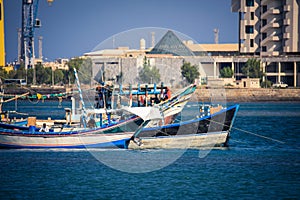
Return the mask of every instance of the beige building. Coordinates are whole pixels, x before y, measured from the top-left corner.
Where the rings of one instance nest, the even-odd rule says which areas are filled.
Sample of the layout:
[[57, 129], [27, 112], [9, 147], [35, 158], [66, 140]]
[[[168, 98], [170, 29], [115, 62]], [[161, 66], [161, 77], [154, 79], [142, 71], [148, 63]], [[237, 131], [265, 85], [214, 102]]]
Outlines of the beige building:
[[53, 62], [43, 62], [43, 66], [47, 68], [48, 67], [49, 67], [54, 71], [59, 69], [63, 70], [67, 70], [69, 69], [68, 65], [69, 59], [58, 59]]
[[239, 50], [239, 56], [234, 59], [234, 62], [239, 65], [244, 65], [242, 64], [248, 60], [243, 58], [246, 57], [253, 56], [262, 61], [262, 69], [266, 75], [265, 79], [269, 80], [274, 83], [277, 82], [286, 82], [289, 86], [300, 87], [300, 41], [299, 39], [300, 29], [299, 8], [300, 0], [232, 0], [232, 12], [239, 12], [239, 42], [238, 46]]
[[294, 54], [299, 54], [300, 49], [299, 32], [300, 34], [299, 23], [299, 0], [232, 0], [232, 12], [239, 12], [239, 49], [240, 53], [260, 55], [265, 56], [274, 56]]
[[237, 82], [230, 85], [241, 87], [259, 87], [259, 81], [255, 80], [248, 81], [247, 76], [241, 72], [248, 59], [255, 58], [261, 61], [261, 65], [266, 75], [266, 79], [274, 83], [281, 81], [291, 86], [300, 87], [300, 57], [297, 52], [293, 55], [281, 55], [276, 56], [266, 55], [262, 56], [251, 53], [243, 53], [239, 52], [239, 44], [196, 44], [191, 41], [182, 41], [173, 33], [168, 31], [158, 43], [152, 48], [145, 48], [142, 44], [139, 49], [132, 49], [123, 47], [115, 49], [104, 49], [86, 53], [85, 56], [91, 57], [98, 71], [105, 72], [106, 78], [113, 78], [121, 74], [123, 75], [122, 79], [123, 83], [137, 83], [139, 71], [142, 67], [144, 62], [144, 58], [146, 57], [151, 66], [155, 66], [160, 69], [161, 81], [168, 85], [176, 86], [183, 80], [181, 74], [181, 67], [184, 61], [190, 62], [191, 64], [199, 66], [200, 75], [199, 80], [202, 83], [207, 83], [208, 79], [218, 79], [220, 75], [220, 70], [225, 67], [231, 67], [234, 73], [233, 76]]
[[235, 87], [242, 88], [260, 88], [260, 82], [259, 78], [242, 78], [241, 80], [237, 81], [235, 81]]
[[241, 80], [237, 80], [234, 78], [208, 78], [208, 85], [210, 85], [222, 87], [239, 88], [260, 88], [260, 79], [258, 78], [242, 78]]

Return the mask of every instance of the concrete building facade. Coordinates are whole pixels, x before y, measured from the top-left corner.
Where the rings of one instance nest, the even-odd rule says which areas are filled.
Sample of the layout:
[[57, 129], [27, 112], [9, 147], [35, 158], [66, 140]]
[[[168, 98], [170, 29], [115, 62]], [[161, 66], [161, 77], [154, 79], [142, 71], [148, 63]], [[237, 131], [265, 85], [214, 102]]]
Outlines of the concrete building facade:
[[300, 34], [299, 8], [299, 0], [232, 0], [232, 12], [238, 12], [239, 16], [239, 49], [240, 53], [267, 56], [274, 56], [295, 54], [299, 55], [300, 49], [299, 32]]
[[299, 38], [300, 32], [299, 6], [300, 0], [232, 0], [232, 12], [238, 12], [239, 16], [239, 56], [234, 59], [234, 63], [241, 66], [246, 61], [243, 57], [251, 56], [255, 57], [261, 61], [261, 66], [266, 75], [263, 80], [269, 80], [274, 83], [277, 82], [286, 82], [289, 86], [300, 87], [300, 81], [299, 69], [300, 65], [300, 42]]
[[238, 44], [194, 44], [190, 42], [188, 43], [183, 43], [196, 55], [192, 56], [176, 56], [169, 54], [151, 54], [147, 53], [152, 49], [144, 50], [126, 49], [107, 49], [95, 52], [86, 53], [85, 56], [92, 58], [95, 70], [94, 75], [99, 71], [105, 71], [105, 75], [107, 79], [116, 78], [119, 74], [123, 74], [122, 80], [124, 84], [129, 83], [133, 84], [138, 82], [138, 74], [143, 65], [144, 58], [146, 57], [151, 66], [155, 66], [160, 69], [161, 81], [168, 85], [175, 86], [182, 83], [181, 67], [184, 62], [189, 62], [193, 65], [199, 66], [200, 76], [198, 80], [205, 83], [208, 78], [219, 78], [220, 70], [225, 67], [231, 67], [234, 73], [233, 77], [238, 81], [247, 77], [242, 72], [242, 68], [249, 59], [254, 57], [260, 59], [267, 79], [275, 83], [280, 80], [286, 83], [290, 86], [300, 86], [300, 56], [292, 56], [262, 57], [250, 55], [240, 55], [238, 51]]

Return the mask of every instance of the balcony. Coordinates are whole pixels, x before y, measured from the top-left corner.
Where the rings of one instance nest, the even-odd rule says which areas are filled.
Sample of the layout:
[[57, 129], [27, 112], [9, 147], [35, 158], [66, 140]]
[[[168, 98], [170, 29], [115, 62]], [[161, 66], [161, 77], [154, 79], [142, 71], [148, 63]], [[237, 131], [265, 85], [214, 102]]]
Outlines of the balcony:
[[262, 26], [261, 32], [267, 32], [265, 31], [271, 28], [279, 28], [280, 26], [278, 22], [273, 22], [269, 23], [263, 27]]
[[284, 11], [288, 12], [291, 11], [291, 5], [285, 5], [284, 7]]
[[290, 37], [290, 33], [284, 33], [283, 36], [284, 39], [289, 39]]
[[270, 15], [275, 15], [280, 14], [280, 10], [276, 8], [272, 8], [270, 9], [261, 15], [262, 20], [263, 19], [265, 19]]
[[262, 46], [266, 46], [264, 45], [268, 42], [272, 42], [279, 41], [280, 40], [279, 36], [269, 36], [265, 38], [261, 43]]
[[272, 51], [268, 52], [261, 52], [261, 55], [264, 56], [279, 56], [279, 51]]
[[242, 48], [241, 46], [241, 52], [244, 53], [248, 53], [247, 47], [243, 46]]
[[290, 25], [291, 24], [291, 20], [289, 19], [284, 19], [284, 23], [283, 21], [284, 25]]
[[290, 46], [284, 46], [283, 51], [286, 52], [290, 52]]
[[261, 3], [261, 5], [267, 5], [270, 0], [262, 0]]

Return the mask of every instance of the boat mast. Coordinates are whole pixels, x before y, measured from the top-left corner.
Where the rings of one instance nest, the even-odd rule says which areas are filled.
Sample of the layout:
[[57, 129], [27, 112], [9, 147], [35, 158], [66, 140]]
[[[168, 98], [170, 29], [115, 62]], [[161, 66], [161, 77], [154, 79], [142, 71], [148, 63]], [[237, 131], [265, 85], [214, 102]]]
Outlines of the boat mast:
[[77, 68], [74, 68], [74, 72], [76, 83], [79, 93], [80, 100], [82, 107], [82, 117], [83, 127], [86, 128], [86, 121], [87, 115], [84, 102], [83, 100], [82, 91], [81, 89], [79, 80], [78, 75], [76, 69]]

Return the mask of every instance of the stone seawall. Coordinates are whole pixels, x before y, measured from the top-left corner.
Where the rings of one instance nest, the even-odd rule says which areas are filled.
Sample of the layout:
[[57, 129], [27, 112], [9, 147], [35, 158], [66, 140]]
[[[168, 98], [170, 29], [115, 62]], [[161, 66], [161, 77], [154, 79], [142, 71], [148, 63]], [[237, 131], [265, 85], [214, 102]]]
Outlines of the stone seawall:
[[[300, 88], [298, 89], [291, 88], [285, 89], [268, 89], [264, 88], [252, 89], [231, 89], [225, 88], [227, 89], [221, 88], [210, 89], [202, 88], [198, 88], [195, 93], [192, 97], [192, 101], [202, 101], [211, 102], [209, 101], [216, 102], [220, 101], [235, 102], [246, 102], [269, 101], [300, 101]], [[9, 89], [5, 89], [5, 94], [19, 95], [28, 92], [34, 94], [38, 93], [43, 94], [57, 94], [61, 93], [70, 92], [70, 88], [67, 89], [63, 88], [30, 88], [30, 90], [22, 88], [11, 88]]]
[[[254, 89], [217, 89], [219, 88], [213, 89], [208, 89], [200, 88], [202, 89], [197, 89], [195, 95], [193, 95], [192, 100], [196, 101], [197, 99], [201, 101], [212, 101], [225, 100], [228, 102], [246, 102], [269, 101], [300, 101], [300, 89], [268, 89], [264, 88]], [[213, 100], [210, 99], [213, 98]]]

